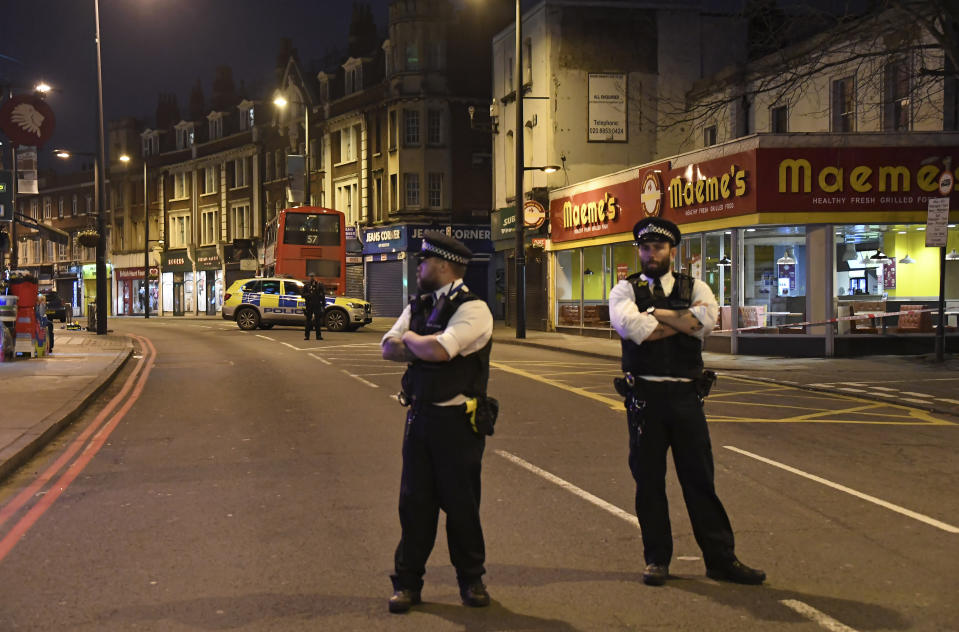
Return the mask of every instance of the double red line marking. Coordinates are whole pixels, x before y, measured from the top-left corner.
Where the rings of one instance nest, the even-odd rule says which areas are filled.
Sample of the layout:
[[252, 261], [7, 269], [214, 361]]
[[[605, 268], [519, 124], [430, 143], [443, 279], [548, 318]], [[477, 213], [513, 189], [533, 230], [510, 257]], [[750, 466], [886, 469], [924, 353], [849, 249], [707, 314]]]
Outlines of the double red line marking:
[[65, 491], [103, 446], [109, 436], [137, 400], [155, 363], [156, 349], [150, 340], [141, 336], [131, 335], [140, 345], [143, 354], [118, 394], [114, 396], [82, 433], [75, 438], [61, 455], [35, 480], [22, 490], [9, 502], [0, 508], [0, 528], [34, 498], [38, 491], [47, 485], [66, 464], [66, 469], [40, 499], [30, 507], [0, 540], [0, 563], [17, 543]]

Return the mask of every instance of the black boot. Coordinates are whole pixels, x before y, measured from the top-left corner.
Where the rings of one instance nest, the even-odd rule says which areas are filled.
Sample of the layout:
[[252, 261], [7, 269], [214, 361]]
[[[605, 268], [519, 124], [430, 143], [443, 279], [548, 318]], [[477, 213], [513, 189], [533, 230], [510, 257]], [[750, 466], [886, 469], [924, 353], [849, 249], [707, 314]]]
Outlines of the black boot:
[[403, 589], [396, 589], [389, 600], [389, 612], [394, 613], [406, 613], [413, 605], [421, 604], [421, 594], [419, 590]]

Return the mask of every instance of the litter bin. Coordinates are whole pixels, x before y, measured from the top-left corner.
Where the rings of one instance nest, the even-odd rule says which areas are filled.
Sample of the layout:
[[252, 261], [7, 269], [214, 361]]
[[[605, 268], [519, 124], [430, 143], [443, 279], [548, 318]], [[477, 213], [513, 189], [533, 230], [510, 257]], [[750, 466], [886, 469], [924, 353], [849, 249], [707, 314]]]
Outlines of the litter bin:
[[95, 302], [92, 303], [88, 303], [87, 308], [87, 318], [88, 322], [87, 327], [88, 331], [97, 331], [97, 307]]

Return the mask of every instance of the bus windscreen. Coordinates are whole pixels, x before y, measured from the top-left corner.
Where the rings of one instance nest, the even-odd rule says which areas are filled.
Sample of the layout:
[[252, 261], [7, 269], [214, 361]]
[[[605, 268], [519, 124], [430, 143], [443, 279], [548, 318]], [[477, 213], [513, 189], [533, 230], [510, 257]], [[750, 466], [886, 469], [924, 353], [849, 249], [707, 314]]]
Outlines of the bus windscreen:
[[290, 245], [327, 246], [338, 246], [340, 241], [340, 217], [336, 215], [331, 215], [308, 213], [287, 213], [285, 219], [284, 238], [283, 243]]

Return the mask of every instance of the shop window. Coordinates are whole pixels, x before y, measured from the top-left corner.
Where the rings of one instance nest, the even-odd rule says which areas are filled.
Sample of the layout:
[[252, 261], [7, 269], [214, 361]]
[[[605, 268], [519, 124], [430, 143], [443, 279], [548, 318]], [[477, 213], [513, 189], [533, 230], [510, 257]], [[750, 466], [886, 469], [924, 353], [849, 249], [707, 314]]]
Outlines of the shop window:
[[785, 326], [805, 320], [806, 289], [806, 267], [805, 226], [781, 226], [746, 230], [743, 234], [743, 261], [741, 267], [743, 294], [740, 312], [740, 326]]
[[719, 232], [705, 234], [705, 262], [702, 279], [709, 286], [720, 305], [728, 305], [730, 301], [730, 273], [731, 233]]
[[555, 280], [556, 312], [557, 326], [576, 327], [581, 325], [582, 296], [581, 253], [579, 249], [556, 252], [556, 276]]

